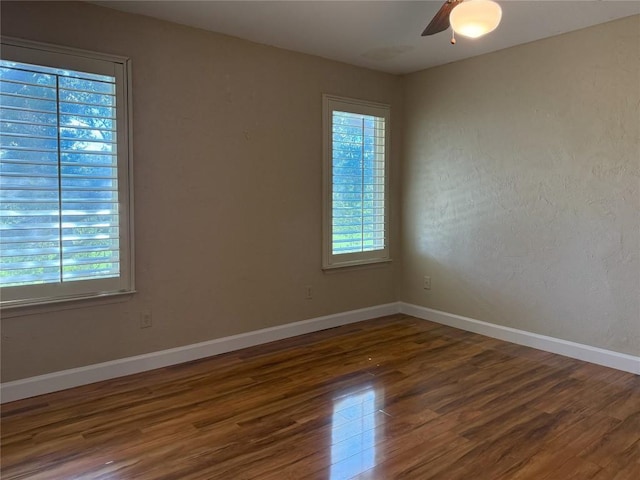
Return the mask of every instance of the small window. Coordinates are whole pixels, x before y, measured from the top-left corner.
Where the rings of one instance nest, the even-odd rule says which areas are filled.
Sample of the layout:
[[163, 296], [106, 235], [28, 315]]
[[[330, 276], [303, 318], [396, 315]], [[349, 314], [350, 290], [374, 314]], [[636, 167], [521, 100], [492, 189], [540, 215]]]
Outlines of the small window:
[[54, 302], [108, 294], [125, 293], [133, 290], [130, 191], [128, 60], [34, 43], [3, 39], [0, 57], [0, 290], [2, 307]]
[[388, 194], [389, 123], [390, 109], [385, 105], [324, 95], [323, 101], [324, 164], [323, 263], [324, 269], [389, 261]]

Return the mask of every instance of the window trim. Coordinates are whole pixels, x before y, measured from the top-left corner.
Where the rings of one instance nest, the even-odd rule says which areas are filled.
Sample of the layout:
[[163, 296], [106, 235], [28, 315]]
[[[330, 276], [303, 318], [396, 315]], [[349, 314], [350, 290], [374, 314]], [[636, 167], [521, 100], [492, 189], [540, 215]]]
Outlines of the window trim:
[[[322, 269], [327, 270], [389, 262], [391, 261], [390, 250], [390, 217], [389, 212], [390, 196], [389, 179], [390, 165], [391, 111], [390, 105], [362, 100], [337, 96], [324, 93], [322, 97], [323, 105], [322, 110], [323, 156], [322, 237]], [[333, 188], [332, 151], [332, 113], [335, 110], [380, 117], [385, 118], [384, 187], [384, 229], [385, 247], [380, 250], [343, 254], [332, 254], [332, 237], [333, 233], [332, 224], [332, 192]]]
[[117, 102], [121, 102], [122, 118], [118, 118], [118, 153], [118, 183], [127, 186], [119, 190], [119, 226], [127, 230], [120, 238], [120, 289], [114, 290], [96, 291], [5, 300], [0, 299], [0, 306], [2, 310], [43, 305], [47, 305], [79, 300], [102, 299], [106, 297], [123, 295], [135, 293], [134, 218], [133, 159], [132, 124], [132, 91], [131, 60], [125, 57], [5, 36], [0, 36], [0, 42], [2, 46], [2, 59], [53, 67], [97, 73], [96, 64], [102, 62], [112, 65], [118, 65], [118, 72], [106, 73], [122, 77], [118, 84], [122, 91], [117, 94]]

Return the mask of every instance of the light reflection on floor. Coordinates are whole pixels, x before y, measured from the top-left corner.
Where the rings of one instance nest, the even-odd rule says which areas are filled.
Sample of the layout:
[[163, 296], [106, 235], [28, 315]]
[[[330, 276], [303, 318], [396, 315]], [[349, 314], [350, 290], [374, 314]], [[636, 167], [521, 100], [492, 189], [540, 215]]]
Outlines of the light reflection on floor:
[[331, 461], [330, 480], [342, 480], [351, 478], [374, 467], [376, 463], [376, 430], [379, 414], [376, 405], [376, 393], [372, 386], [368, 386], [363, 389], [336, 399], [334, 403], [332, 421]]

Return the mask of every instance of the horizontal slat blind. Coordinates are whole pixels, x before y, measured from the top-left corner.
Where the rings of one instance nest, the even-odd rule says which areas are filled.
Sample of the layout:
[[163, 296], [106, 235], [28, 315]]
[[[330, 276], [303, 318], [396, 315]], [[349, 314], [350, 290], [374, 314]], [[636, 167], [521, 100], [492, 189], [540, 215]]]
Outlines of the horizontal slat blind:
[[0, 285], [4, 287], [117, 277], [120, 273], [119, 218], [115, 77], [31, 65], [3, 60], [0, 64]]
[[385, 119], [381, 117], [333, 110], [332, 118], [332, 254], [358, 253], [385, 249]]

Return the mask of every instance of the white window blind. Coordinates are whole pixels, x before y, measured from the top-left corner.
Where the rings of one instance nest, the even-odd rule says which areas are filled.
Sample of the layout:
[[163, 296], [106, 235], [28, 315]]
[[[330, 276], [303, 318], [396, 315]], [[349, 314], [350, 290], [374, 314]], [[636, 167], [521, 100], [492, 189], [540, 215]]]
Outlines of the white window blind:
[[388, 190], [387, 186], [388, 156], [388, 130], [389, 110], [387, 106], [329, 96], [325, 96], [325, 223], [325, 241], [324, 268], [389, 260], [388, 237]]
[[[8, 56], [4, 44], [0, 72], [0, 283], [3, 305], [43, 302], [131, 290], [129, 222], [128, 207], [129, 191], [128, 152], [124, 63], [104, 60], [47, 50], [42, 47], [9, 46]], [[84, 67], [83, 71], [68, 68], [64, 60]], [[19, 61], [22, 57], [39, 63]]]

